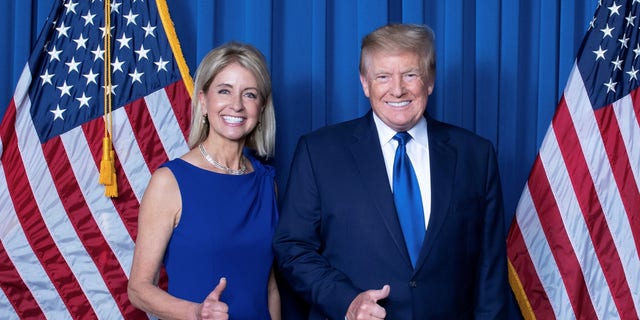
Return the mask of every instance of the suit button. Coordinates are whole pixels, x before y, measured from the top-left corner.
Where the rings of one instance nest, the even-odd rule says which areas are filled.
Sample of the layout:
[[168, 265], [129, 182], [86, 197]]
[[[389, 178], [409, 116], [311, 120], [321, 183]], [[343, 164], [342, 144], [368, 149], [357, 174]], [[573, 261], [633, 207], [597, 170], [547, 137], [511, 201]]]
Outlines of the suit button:
[[412, 288], [416, 288], [417, 286], [417, 282], [415, 281], [410, 281], [409, 283], [409, 287]]

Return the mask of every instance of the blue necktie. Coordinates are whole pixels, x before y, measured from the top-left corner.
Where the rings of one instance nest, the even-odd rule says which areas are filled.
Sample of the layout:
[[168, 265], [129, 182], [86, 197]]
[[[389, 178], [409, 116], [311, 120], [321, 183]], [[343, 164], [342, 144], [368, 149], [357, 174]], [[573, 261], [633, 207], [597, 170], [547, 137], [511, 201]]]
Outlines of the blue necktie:
[[393, 173], [393, 191], [395, 204], [402, 230], [404, 234], [405, 241], [414, 268], [421, 248], [425, 233], [425, 228], [423, 206], [419, 187], [415, 172], [406, 151], [406, 143], [413, 138], [406, 132], [399, 132], [392, 138], [398, 141], [398, 146], [395, 153]]

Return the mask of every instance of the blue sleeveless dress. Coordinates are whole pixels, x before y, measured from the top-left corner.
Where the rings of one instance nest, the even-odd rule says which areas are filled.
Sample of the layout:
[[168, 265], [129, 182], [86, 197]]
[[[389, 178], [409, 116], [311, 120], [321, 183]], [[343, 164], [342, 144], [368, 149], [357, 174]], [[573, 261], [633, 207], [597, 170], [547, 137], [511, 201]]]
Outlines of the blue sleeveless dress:
[[182, 211], [180, 220], [169, 241], [163, 261], [168, 277], [168, 292], [177, 297], [197, 303], [201, 303], [215, 287], [221, 277], [227, 277], [227, 285], [221, 296], [221, 301], [228, 304], [230, 320], [249, 319], [271, 319], [268, 310], [267, 287], [270, 271], [274, 257], [271, 246], [272, 237], [278, 217], [273, 168], [262, 163], [250, 155], [245, 154], [251, 161], [255, 171], [242, 175], [233, 175], [221, 174], [201, 169], [177, 158], [162, 165], [172, 171], [178, 183], [182, 201]]

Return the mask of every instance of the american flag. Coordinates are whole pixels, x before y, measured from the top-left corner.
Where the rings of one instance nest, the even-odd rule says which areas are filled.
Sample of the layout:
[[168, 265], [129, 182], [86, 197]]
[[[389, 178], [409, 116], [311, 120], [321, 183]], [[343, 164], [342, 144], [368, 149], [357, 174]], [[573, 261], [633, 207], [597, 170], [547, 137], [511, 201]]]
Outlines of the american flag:
[[[190, 93], [192, 83], [164, 0], [67, 0], [56, 2], [17, 84], [14, 95], [0, 125], [0, 319], [7, 319], [145, 319], [147, 315], [133, 307], [128, 300], [126, 289], [136, 234], [138, 206], [152, 172], [162, 163], [188, 151], [186, 136], [190, 119]], [[109, 47], [112, 85], [112, 137], [119, 197], [112, 198], [104, 196], [104, 186], [98, 183], [105, 123], [104, 116], [104, 59]], [[105, 27], [106, 3], [110, 12], [110, 28]], [[107, 32], [113, 43], [106, 47], [104, 40]]]
[[600, 2], [581, 46], [564, 92], [542, 144], [519, 202], [507, 240], [511, 284], [526, 319], [639, 319], [640, 313], [640, 88], [640, 0], [610, 0]]

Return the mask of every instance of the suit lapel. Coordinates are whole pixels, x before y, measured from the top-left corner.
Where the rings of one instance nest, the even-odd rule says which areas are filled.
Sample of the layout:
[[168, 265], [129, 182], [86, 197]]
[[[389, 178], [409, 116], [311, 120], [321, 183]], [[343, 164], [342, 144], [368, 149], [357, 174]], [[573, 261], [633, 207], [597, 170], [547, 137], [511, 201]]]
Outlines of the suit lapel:
[[406, 263], [411, 264], [406, 248], [402, 231], [396, 214], [393, 197], [385, 167], [384, 161], [376, 128], [370, 111], [368, 114], [361, 118], [359, 125], [354, 132], [354, 139], [350, 147], [359, 171], [359, 176], [370, 196], [370, 200], [378, 210], [377, 211], [390, 234], [396, 247], [405, 257]]
[[428, 126], [430, 167], [431, 181], [431, 210], [430, 217], [425, 237], [419, 258], [417, 264], [416, 270], [425, 262], [426, 258], [431, 250], [440, 231], [448, 213], [452, 190], [452, 178], [455, 174], [456, 150], [448, 143], [449, 137], [443, 125], [427, 116]]

